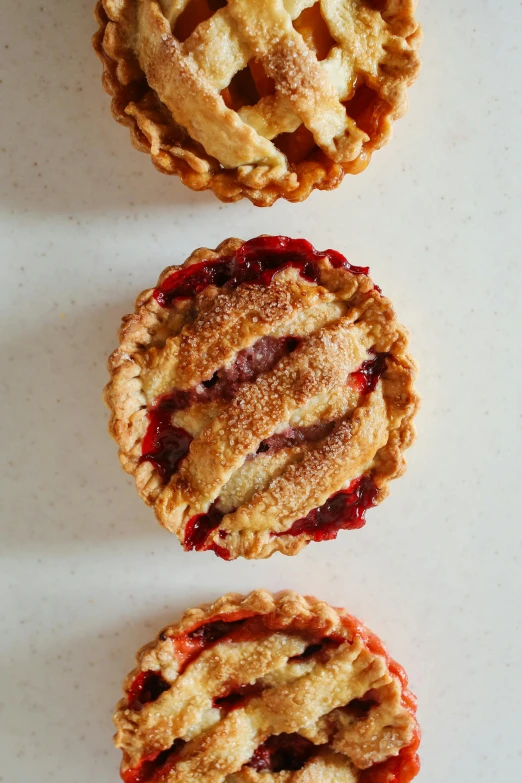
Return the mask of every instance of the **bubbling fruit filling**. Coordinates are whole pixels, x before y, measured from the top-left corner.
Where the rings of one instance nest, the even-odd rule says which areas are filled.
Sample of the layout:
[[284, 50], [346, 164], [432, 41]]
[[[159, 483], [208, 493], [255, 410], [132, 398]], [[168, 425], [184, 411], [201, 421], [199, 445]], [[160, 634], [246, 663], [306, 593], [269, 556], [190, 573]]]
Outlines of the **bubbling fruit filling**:
[[180, 751], [186, 743], [182, 739], [177, 739], [170, 748], [160, 753], [153, 758], [149, 759], [145, 758], [137, 767], [121, 772], [121, 777], [125, 783], [153, 783], [165, 780], [166, 777], [174, 765], [176, 761]]
[[[166, 783], [169, 779], [203, 781], [217, 772], [216, 783], [224, 783], [237, 773], [239, 779], [277, 776], [303, 770], [303, 780], [322, 780], [348, 770], [348, 778], [363, 783], [409, 783], [418, 772], [419, 729], [415, 719], [416, 699], [408, 690], [406, 672], [390, 658], [381, 641], [353, 617], [338, 609], [326, 616], [324, 608], [307, 599], [308, 617], [300, 606], [280, 600], [261, 615], [254, 602], [230, 600], [222, 614], [209, 607], [192, 626], [188, 612], [184, 623], [164, 629], [154, 644], [145, 646], [139, 659], [142, 663], [159, 662], [170, 672], [168, 684], [157, 671], [140, 672], [127, 688], [127, 699], [117, 707], [118, 745], [124, 752], [121, 773], [124, 783]], [[251, 725], [244, 746], [242, 727]], [[238, 739], [231, 741], [238, 727]]]
[[[299, 338], [291, 336], [277, 338], [269, 335], [260, 338], [251, 346], [239, 352], [230, 366], [221, 368], [210, 378], [187, 390], [176, 389], [160, 398], [148, 412], [149, 425], [143, 440], [141, 462], [151, 462], [164, 483], [168, 483], [189, 450], [192, 437], [185, 429], [173, 425], [171, 420], [174, 413], [197, 403], [208, 403], [214, 400], [227, 401], [233, 399], [242, 383], [252, 383], [263, 373], [269, 371], [285, 356], [293, 352], [300, 344]], [[296, 268], [301, 276], [312, 282], [319, 282], [318, 258], [327, 257], [334, 268], [344, 268], [354, 274], [368, 275], [368, 268], [352, 266], [341, 254], [330, 250], [320, 253], [304, 240], [294, 240], [284, 237], [260, 237], [243, 244], [233, 256], [213, 261], [201, 262], [172, 273], [155, 292], [155, 297], [162, 307], [173, 307], [176, 301], [200, 292], [210, 285], [233, 288], [243, 283], [269, 285], [274, 275], [285, 268]], [[303, 442], [319, 441], [334, 424], [327, 423], [274, 435], [260, 444], [259, 452], [273, 451]], [[376, 382], [384, 369], [381, 362], [372, 375]], [[358, 372], [369, 377], [371, 371], [363, 366]], [[189, 548], [198, 549], [198, 535]], [[205, 520], [210, 533], [211, 521]], [[196, 527], [202, 530], [204, 526], [201, 521]]]
[[[276, 83], [266, 72], [260, 60], [253, 57], [246, 66], [234, 75], [228, 87], [222, 90], [221, 95], [227, 107], [237, 112], [246, 106], [255, 106], [263, 99], [276, 94]], [[344, 103], [347, 113], [370, 138], [365, 147], [371, 149], [373, 140], [381, 135], [383, 122], [392, 109], [376, 92], [362, 81], [359, 75], [354, 78], [352, 94]], [[337, 43], [322, 15], [320, 3], [315, 3], [300, 14], [293, 22], [293, 26], [319, 61], [325, 60]], [[280, 134], [273, 139], [274, 144], [287, 158], [292, 166], [322, 153], [309, 129], [301, 124], [295, 131]], [[173, 33], [181, 43], [188, 39], [199, 25], [211, 18], [215, 12], [227, 5], [226, 0], [191, 0], [176, 20]], [[373, 10], [382, 11], [383, 3], [376, 0], [370, 4]]]
[[210, 285], [219, 287], [236, 288], [243, 283], [259, 285], [269, 285], [275, 274], [286, 268], [295, 268], [303, 278], [311, 282], [318, 283], [320, 271], [317, 262], [322, 258], [327, 258], [333, 268], [343, 268], [355, 275], [367, 275], [370, 269], [351, 265], [343, 255], [333, 250], [317, 252], [307, 240], [289, 238], [282, 236], [257, 237], [246, 242], [232, 255], [214, 260], [200, 262], [176, 271], [167, 277], [159, 287], [155, 289], [154, 297], [161, 306], [166, 308], [173, 307], [176, 300], [195, 296]]
[[318, 747], [308, 740], [297, 733], [270, 736], [262, 745], [257, 748], [252, 758], [247, 765], [258, 772], [270, 772], [275, 773], [285, 771], [299, 771], [311, 757], [318, 751]]
[[[139, 407], [132, 436], [146, 426], [138, 462], [152, 464], [157, 474], [144, 470], [136, 475], [139, 492], [154, 505], [159, 521], [179, 537], [186, 551], [212, 551], [226, 561], [240, 556], [265, 557], [278, 550], [294, 554], [310, 541], [333, 540], [341, 529], [357, 529], [365, 525], [365, 512], [381, 499], [386, 478], [393, 475], [394, 461], [386, 459], [387, 433], [408, 421], [416, 399], [408, 384], [409, 356], [402, 361], [401, 333], [390, 305], [368, 276], [368, 268], [352, 266], [343, 255], [331, 250], [317, 251], [306, 241], [271, 235], [246, 242], [231, 240], [217, 249], [224, 255], [208, 258], [203, 250], [190, 257], [197, 262], [167, 273], [148, 297], [157, 320], [146, 355], [139, 358], [142, 388], [148, 407]], [[283, 522], [271, 511], [281, 499], [287, 511]], [[314, 489], [310, 494], [293, 492], [301, 480]], [[323, 487], [315, 486], [313, 473], [321, 472]], [[346, 473], [346, 461], [353, 461], [352, 473]], [[287, 272], [278, 280], [273, 277], [283, 270]], [[136, 464], [135, 450], [128, 457]]]
[[158, 471], [163, 482], [167, 483], [177, 470], [181, 461], [186, 455], [193, 437], [185, 430], [172, 424], [172, 416], [176, 411], [183, 410], [194, 404], [201, 403], [208, 403], [214, 400], [228, 401], [233, 398], [241, 384], [254, 382], [260, 374], [273, 368], [281, 358], [293, 352], [299, 344], [299, 340], [291, 336], [279, 338], [266, 336], [261, 338], [253, 345], [239, 352], [231, 366], [220, 369], [208, 380], [189, 390], [176, 389], [160, 398], [148, 413], [149, 424], [143, 441], [141, 462], [150, 461]]
[[144, 705], [156, 700], [164, 691], [168, 690], [170, 686], [163, 678], [160, 673], [152, 671], [144, 671], [134, 681], [128, 691], [127, 695], [130, 708], [136, 711], [140, 711]]
[[339, 491], [330, 497], [324, 505], [310, 511], [307, 516], [294, 522], [290, 529], [280, 533], [272, 533], [273, 537], [286, 535], [297, 536], [305, 533], [311, 536], [311, 540], [318, 542], [335, 539], [340, 530], [352, 530], [362, 528], [365, 523], [365, 511], [374, 506], [378, 493], [378, 489], [371, 477], [366, 475], [353, 480], [348, 489]]

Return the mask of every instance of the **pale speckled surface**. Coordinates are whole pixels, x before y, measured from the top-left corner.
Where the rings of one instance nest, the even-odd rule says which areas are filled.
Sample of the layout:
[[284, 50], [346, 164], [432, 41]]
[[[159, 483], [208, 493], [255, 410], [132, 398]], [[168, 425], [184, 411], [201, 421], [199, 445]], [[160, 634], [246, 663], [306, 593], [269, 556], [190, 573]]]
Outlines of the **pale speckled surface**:
[[[263, 212], [245, 203], [223, 207], [210, 195], [193, 193], [155, 172], [147, 158], [131, 149], [126, 131], [114, 123], [100, 85], [100, 67], [90, 51], [91, 0], [3, 0], [1, 13], [2, 175], [0, 188], [2, 328], [2, 563], [0, 720], [2, 724], [0, 779], [7, 783], [116, 781], [119, 756], [111, 747], [111, 710], [136, 649], [183, 608], [233, 589], [289, 587], [318, 594], [363, 616], [409, 671], [424, 730], [421, 783], [522, 780], [520, 727], [522, 631], [521, 623], [520, 450], [522, 369], [517, 356], [520, 341], [521, 235], [520, 4], [514, 0], [425, 1], [419, 14], [425, 26], [424, 69], [408, 115], [397, 127], [394, 143], [376, 156], [368, 171], [331, 194], [315, 194], [302, 206], [279, 204]], [[115, 446], [105, 432], [107, 416], [99, 395], [106, 379], [105, 358], [113, 347], [119, 318], [165, 265], [181, 260], [198, 244], [213, 246], [229, 234], [250, 237], [262, 232], [305, 235], [318, 247], [338, 247], [356, 264], [368, 264], [413, 334], [413, 349], [423, 368], [419, 383], [424, 399], [417, 446], [409, 453], [410, 469], [361, 532], [342, 534], [337, 543], [314, 545], [292, 561], [276, 555], [270, 562], [225, 564], [210, 554], [184, 555], [175, 539], [159, 528], [118, 465]]]

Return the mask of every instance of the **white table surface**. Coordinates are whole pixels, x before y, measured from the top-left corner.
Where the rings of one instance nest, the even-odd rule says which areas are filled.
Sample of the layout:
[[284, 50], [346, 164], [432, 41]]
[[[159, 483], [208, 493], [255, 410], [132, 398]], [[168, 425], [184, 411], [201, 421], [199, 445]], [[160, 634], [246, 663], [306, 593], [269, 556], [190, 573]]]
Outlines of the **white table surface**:
[[[245, 203], [224, 206], [211, 195], [194, 193], [154, 170], [148, 158], [130, 148], [126, 130], [113, 122], [100, 82], [100, 66], [90, 50], [92, 0], [3, 0], [1, 12], [1, 159], [2, 517], [1, 613], [2, 639], [0, 702], [1, 744], [0, 782], [83, 783], [118, 781], [119, 753], [112, 748], [111, 712], [136, 650], [183, 609], [231, 590], [295, 588], [343, 605], [366, 620], [409, 672], [423, 727], [421, 783], [522, 781], [520, 658], [522, 654], [520, 497], [522, 364], [520, 360], [521, 224], [521, 10], [516, 0], [423, 0], [419, 14], [425, 28], [422, 77], [412, 90], [410, 114], [396, 126], [395, 141], [375, 156], [368, 170], [331, 193], [316, 193], [302, 205], [279, 203], [264, 211]], [[310, 545], [300, 556], [259, 562], [222, 563], [210, 553], [183, 554], [176, 539], [160, 528], [119, 466], [100, 394], [120, 317], [131, 309], [137, 292], [152, 285], [165, 265], [182, 261], [195, 246], [214, 246], [229, 234], [249, 238], [263, 232], [308, 237], [317, 248], [339, 248], [354, 264], [367, 265], [412, 333], [412, 350], [422, 366], [418, 385], [424, 400], [407, 474], [393, 484], [390, 499], [370, 513], [364, 530], [341, 534], [336, 542]]]

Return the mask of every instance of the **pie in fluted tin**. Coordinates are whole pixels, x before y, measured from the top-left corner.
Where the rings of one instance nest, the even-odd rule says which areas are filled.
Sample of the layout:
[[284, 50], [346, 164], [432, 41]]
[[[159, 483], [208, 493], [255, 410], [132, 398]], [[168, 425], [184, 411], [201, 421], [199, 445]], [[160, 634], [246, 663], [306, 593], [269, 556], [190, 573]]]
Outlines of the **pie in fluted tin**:
[[134, 476], [139, 494], [153, 508], [162, 525], [177, 535], [186, 550], [212, 550], [223, 559], [267, 557], [277, 551], [294, 556], [309, 542], [333, 539], [340, 530], [363, 527], [365, 511], [385, 499], [389, 482], [405, 470], [404, 451], [414, 440], [413, 420], [419, 400], [413, 386], [417, 367], [407, 351], [407, 332], [397, 321], [392, 305], [372, 281], [366, 268], [355, 267], [336, 251], [317, 252], [304, 240], [264, 236], [246, 242], [229, 238], [214, 251], [203, 248], [194, 252], [182, 267], [169, 267], [161, 274], [157, 286], [138, 296], [135, 313], [125, 317], [119, 334], [120, 344], [109, 360], [111, 379], [104, 394], [111, 411], [110, 431], [119, 444], [121, 465]]
[[224, 202], [246, 197], [263, 207], [282, 197], [295, 202], [305, 199], [314, 188], [335, 189], [346, 173], [358, 173], [367, 166], [373, 151], [383, 146], [391, 136], [393, 121], [406, 113], [408, 89], [420, 70], [417, 50], [422, 35], [414, 15], [416, 0], [208, 0], [99, 0], [95, 10], [100, 27], [92, 42], [103, 64], [103, 85], [112, 98], [112, 115], [130, 129], [133, 146], [150, 154], [160, 172], [179, 175], [184, 183], [195, 190], [211, 189]]
[[416, 719], [416, 699], [408, 689], [405, 671], [389, 656], [381, 641], [355, 618], [316, 599], [288, 591], [275, 595], [259, 589], [246, 597], [228, 593], [213, 604], [187, 611], [179, 623], [165, 628], [152, 643], [143, 648], [137, 656], [137, 666], [124, 681], [124, 695], [114, 715], [117, 731], [114, 744], [123, 751], [121, 775], [124, 783], [407, 783], [419, 773], [418, 747], [421, 733]]

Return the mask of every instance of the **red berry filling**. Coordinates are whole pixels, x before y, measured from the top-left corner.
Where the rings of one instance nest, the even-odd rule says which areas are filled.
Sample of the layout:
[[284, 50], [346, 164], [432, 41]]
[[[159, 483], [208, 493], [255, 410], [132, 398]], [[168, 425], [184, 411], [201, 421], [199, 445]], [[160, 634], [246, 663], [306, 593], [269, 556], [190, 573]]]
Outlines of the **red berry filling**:
[[173, 766], [181, 749], [186, 743], [182, 740], [178, 738], [170, 748], [158, 754], [155, 758], [142, 760], [138, 766], [132, 769], [127, 770], [121, 773], [121, 777], [125, 783], [151, 783], [154, 781], [164, 780]]
[[240, 619], [230, 621], [219, 620], [207, 623], [187, 633], [173, 639], [173, 643], [181, 674], [188, 665], [194, 661], [204, 650], [213, 646], [217, 643], [235, 635], [241, 630], [246, 621], [244, 617]]
[[353, 266], [338, 252], [330, 250], [321, 253], [317, 251], [306, 240], [277, 236], [275, 237], [258, 237], [243, 244], [233, 255], [215, 260], [204, 261], [178, 270], [169, 275], [155, 291], [154, 295], [159, 304], [166, 308], [172, 307], [176, 300], [194, 296], [210, 285], [220, 287], [235, 288], [244, 283], [251, 283], [259, 285], [269, 285], [275, 274], [285, 268], [292, 267], [297, 269], [302, 277], [313, 282], [318, 282], [319, 278], [318, 260], [323, 257], [327, 257], [334, 268], [343, 268], [353, 274], [368, 275], [368, 268]]
[[142, 455], [140, 462], [150, 461], [159, 473], [163, 482], [167, 483], [176, 472], [182, 459], [187, 455], [193, 437], [183, 429], [171, 425], [172, 414], [195, 403], [209, 402], [216, 399], [231, 400], [242, 383], [253, 382], [261, 373], [271, 370], [281, 358], [293, 352], [299, 344], [299, 339], [291, 336], [279, 338], [267, 336], [261, 338], [253, 345], [239, 352], [231, 366], [217, 371], [212, 378], [189, 390], [176, 389], [160, 398], [148, 413], [149, 423], [142, 445]]
[[156, 700], [164, 691], [168, 690], [170, 686], [163, 678], [159, 672], [151, 671], [145, 671], [140, 673], [131, 685], [127, 693], [129, 708], [136, 711], [141, 710], [145, 704]]
[[373, 358], [363, 362], [360, 368], [349, 376], [349, 384], [361, 394], [364, 395], [368, 394], [374, 390], [379, 380], [385, 371], [387, 364], [388, 353], [381, 352], [376, 354]]
[[296, 771], [302, 768], [311, 756], [317, 752], [317, 746], [297, 733], [292, 734], [282, 734], [269, 737], [266, 742], [257, 748], [248, 765], [258, 772], [268, 771], [276, 773], [282, 771]]
[[140, 459], [140, 463], [147, 461], [151, 462], [160, 475], [163, 482], [167, 483], [178, 468], [179, 464], [188, 452], [192, 437], [187, 431], [171, 424], [172, 412], [177, 409], [173, 406], [168, 396], [162, 399], [148, 412], [149, 424], [142, 445], [142, 455]]
[[225, 514], [218, 510], [214, 504], [207, 513], [199, 514], [193, 517], [188, 521], [185, 530], [184, 545], [185, 551], [200, 551], [205, 549], [205, 543], [210, 535], [220, 524]]
[[348, 489], [339, 491], [330, 497], [323, 506], [311, 510], [307, 516], [294, 522], [288, 530], [280, 533], [273, 533], [274, 536], [290, 535], [295, 536], [306, 534], [311, 536], [312, 540], [317, 541], [331, 540], [336, 538], [338, 532], [342, 529], [359, 529], [365, 525], [365, 513], [367, 509], [374, 506], [378, 490], [370, 476], [363, 476], [354, 480]]
[[222, 696], [214, 698], [213, 702], [213, 706], [217, 708], [226, 710], [228, 713], [244, 706], [247, 701], [254, 696], [258, 695], [263, 691], [263, 687], [259, 685], [247, 683], [239, 686]]
[[317, 442], [323, 439], [332, 433], [336, 425], [336, 421], [331, 421], [303, 427], [288, 428], [281, 433], [277, 433], [268, 438], [263, 441], [258, 448], [257, 453], [273, 453], [282, 449], [297, 446], [306, 443]]

